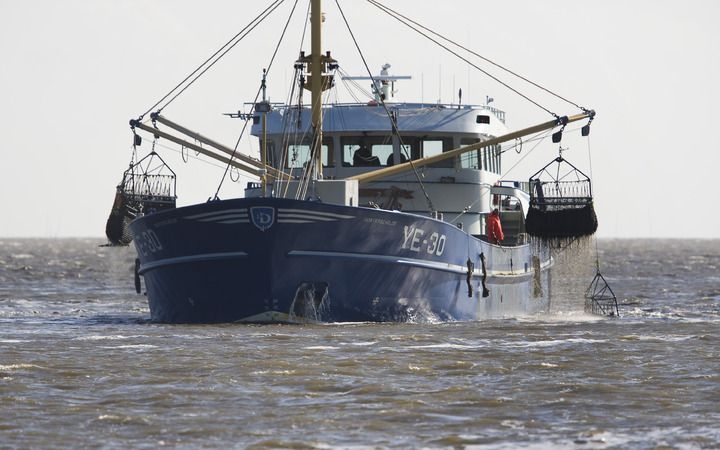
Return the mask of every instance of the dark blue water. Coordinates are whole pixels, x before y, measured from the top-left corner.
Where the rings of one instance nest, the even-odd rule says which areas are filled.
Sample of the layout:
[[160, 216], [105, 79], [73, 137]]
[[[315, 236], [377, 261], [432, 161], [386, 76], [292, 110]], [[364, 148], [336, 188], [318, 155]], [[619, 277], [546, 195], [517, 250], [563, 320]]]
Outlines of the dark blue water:
[[[635, 449], [720, 447], [720, 240], [599, 240], [601, 267], [620, 300], [621, 319], [598, 318], [583, 313], [583, 290], [593, 272], [594, 248], [579, 249], [558, 261], [553, 312], [541, 317], [462, 323], [368, 324], [289, 326], [214, 325], [205, 326], [151, 324], [145, 298], [135, 294], [132, 280], [133, 250], [99, 247], [100, 240], [4, 240], [0, 241], [0, 448], [486, 448]], [[580, 266], [583, 276], [569, 275]]]

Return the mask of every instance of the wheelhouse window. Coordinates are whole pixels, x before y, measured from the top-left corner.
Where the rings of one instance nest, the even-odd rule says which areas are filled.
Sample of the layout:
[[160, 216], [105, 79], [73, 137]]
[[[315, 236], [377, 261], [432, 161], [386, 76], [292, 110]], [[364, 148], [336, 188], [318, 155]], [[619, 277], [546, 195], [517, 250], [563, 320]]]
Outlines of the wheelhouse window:
[[481, 150], [482, 154], [483, 168], [488, 171], [496, 173], [501, 173], [501, 145], [493, 145], [495, 146], [486, 147]]
[[[482, 169], [481, 158], [481, 150], [474, 150], [469, 152], [465, 153], [460, 156], [460, 167], [463, 168], [479, 170]], [[466, 146], [474, 144], [479, 142], [479, 139], [467, 138], [461, 139], [461, 146]]]
[[[410, 144], [403, 144], [400, 148], [400, 163], [404, 163], [408, 161], [412, 156], [411, 156], [413, 152], [412, 149], [412, 145]], [[394, 161], [390, 157], [388, 160], [388, 165], [393, 165]]]
[[[420, 140], [420, 149], [422, 157], [429, 157], [438, 155], [453, 149], [452, 146], [452, 138], [436, 138], [424, 138]], [[451, 168], [454, 167], [453, 158], [449, 158], [429, 165], [429, 167]]]
[[[342, 165], [346, 167], [375, 167], [392, 166], [395, 162], [394, 158], [392, 138], [388, 136], [379, 137], [373, 136], [341, 137], [341, 148]], [[441, 154], [453, 149], [453, 139], [449, 137], [429, 137], [401, 136], [400, 163], [406, 162], [409, 158], [416, 159]], [[429, 165], [432, 167], [453, 168], [455, 161], [451, 158]]]
[[[287, 146], [286, 157], [286, 167], [291, 169], [300, 168], [305, 168], [311, 157], [311, 148], [310, 144], [290, 144]], [[321, 155], [323, 167], [334, 167], [334, 164], [332, 160], [331, 141], [325, 141], [321, 147]]]
[[393, 164], [393, 147], [391, 137], [349, 137], [341, 139], [342, 147], [342, 165], [348, 167], [377, 167], [391, 165]]
[[[495, 173], [501, 173], [501, 155], [502, 151], [500, 145], [495, 145], [493, 146], [485, 147], [478, 150], [467, 152], [460, 156], [460, 167], [488, 171]], [[464, 146], [471, 145], [481, 141], [478, 139], [466, 139], [461, 140], [461, 145]]]
[[[266, 155], [268, 159], [267, 162], [270, 166], [278, 167], [277, 162], [277, 156], [275, 150], [274, 142], [268, 139], [266, 144], [267, 148], [267, 152]], [[263, 142], [261, 138], [259, 141], [259, 148], [262, 153], [263, 150]]]

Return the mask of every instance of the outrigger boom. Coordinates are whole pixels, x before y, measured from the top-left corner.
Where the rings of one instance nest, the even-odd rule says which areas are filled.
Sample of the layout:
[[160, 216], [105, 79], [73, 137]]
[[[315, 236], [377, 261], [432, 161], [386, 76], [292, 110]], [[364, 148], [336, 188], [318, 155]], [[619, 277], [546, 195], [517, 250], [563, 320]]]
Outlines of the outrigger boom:
[[458, 148], [436, 155], [409, 161], [404, 163], [349, 177], [348, 180], [356, 180], [360, 183], [366, 182], [393, 175], [407, 171], [417, 167], [431, 164], [458, 156], [468, 152], [484, 148], [543, 131], [551, 129], [558, 126], [564, 126], [569, 123], [579, 121], [585, 119], [593, 119], [595, 115], [595, 110], [587, 110], [580, 114], [560, 117], [555, 120], [550, 121], [483, 141], [478, 143]]
[[269, 165], [264, 165], [259, 161], [236, 152], [231, 149], [171, 121], [157, 114], [153, 114], [152, 118], [202, 143], [206, 144], [231, 156], [231, 158], [224, 157], [198, 145], [157, 129], [157, 128], [146, 125], [137, 120], [130, 120], [131, 127], [140, 129], [159, 137], [163, 138], [230, 165], [253, 175], [261, 177], [263, 176], [264, 171], [275, 177], [288, 176], [287, 174]]
[[[400, 164], [349, 177], [347, 179], [363, 183], [394, 175], [461, 155], [468, 152], [491, 146], [574, 122], [586, 119], [592, 120], [595, 116], [595, 110], [587, 110], [580, 114], [560, 117], [556, 119], [470, 145], [458, 148], [436, 155], [410, 161]], [[268, 174], [276, 178], [289, 176], [276, 168], [236, 152], [210, 139], [179, 125], [160, 115], [154, 114], [153, 119], [200, 142], [207, 144], [232, 156], [232, 159], [218, 155], [200, 146], [134, 120], [130, 122], [132, 127], [138, 128], [196, 151], [256, 176], [263, 177], [263, 167]], [[239, 158], [242, 162], [234, 160]]]

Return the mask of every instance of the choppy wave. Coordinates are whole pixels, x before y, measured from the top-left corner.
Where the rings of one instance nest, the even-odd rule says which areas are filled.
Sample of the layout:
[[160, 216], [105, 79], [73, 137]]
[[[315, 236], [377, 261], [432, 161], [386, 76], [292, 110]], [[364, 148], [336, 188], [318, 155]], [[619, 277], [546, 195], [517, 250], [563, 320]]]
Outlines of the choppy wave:
[[[3, 406], [0, 440], [7, 448], [73, 448], [79, 446], [111, 448], [376, 448], [579, 449], [714, 448], [720, 440], [717, 385], [720, 381], [716, 347], [720, 339], [720, 241], [599, 241], [603, 271], [619, 298], [621, 317], [612, 319], [585, 314], [582, 305], [586, 281], [581, 269], [566, 286], [558, 286], [558, 300], [550, 314], [525, 318], [443, 323], [419, 313], [411, 324], [319, 324], [293, 327], [233, 325], [195, 326], [154, 324], [149, 321], [146, 298], [133, 292], [133, 249], [100, 247], [93, 239], [70, 240], [0, 240], [0, 402]], [[583, 256], [579, 248], [558, 264]]]

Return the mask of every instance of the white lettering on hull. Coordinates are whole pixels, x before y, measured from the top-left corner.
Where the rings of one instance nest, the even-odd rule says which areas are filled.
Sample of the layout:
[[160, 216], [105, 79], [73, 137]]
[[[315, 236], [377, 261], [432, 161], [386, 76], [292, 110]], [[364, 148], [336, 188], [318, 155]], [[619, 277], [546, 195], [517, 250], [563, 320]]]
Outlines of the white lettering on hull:
[[444, 252], [446, 241], [447, 240], [446, 235], [435, 232], [430, 233], [429, 238], [425, 239], [424, 238], [428, 233], [422, 229], [405, 225], [403, 231], [403, 235], [401, 248], [410, 250], [419, 253], [424, 249], [429, 255], [441, 256]]

